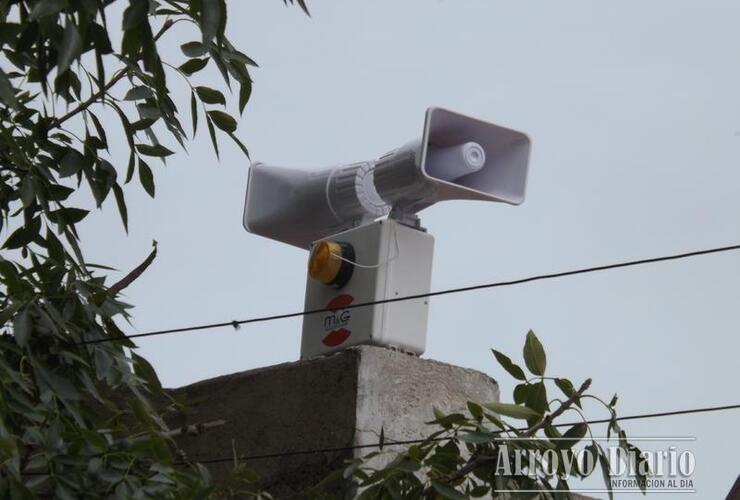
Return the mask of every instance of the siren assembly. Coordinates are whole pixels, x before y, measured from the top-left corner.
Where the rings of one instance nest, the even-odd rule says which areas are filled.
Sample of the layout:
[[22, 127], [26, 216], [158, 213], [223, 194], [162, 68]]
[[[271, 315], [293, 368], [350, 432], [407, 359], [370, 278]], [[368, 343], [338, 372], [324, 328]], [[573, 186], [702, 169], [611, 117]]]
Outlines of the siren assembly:
[[422, 228], [416, 213], [438, 201], [449, 200], [484, 200], [517, 205], [524, 202], [531, 140], [525, 134], [439, 108], [431, 108], [427, 110], [422, 136], [374, 160], [310, 171], [271, 166], [257, 162], [250, 165], [243, 223], [246, 231], [309, 250], [305, 311], [323, 310], [323, 312], [304, 315], [301, 358], [309, 358], [361, 344], [380, 345], [419, 355], [425, 351], [428, 308], [428, 297], [357, 307], [348, 306], [430, 293], [434, 238]]

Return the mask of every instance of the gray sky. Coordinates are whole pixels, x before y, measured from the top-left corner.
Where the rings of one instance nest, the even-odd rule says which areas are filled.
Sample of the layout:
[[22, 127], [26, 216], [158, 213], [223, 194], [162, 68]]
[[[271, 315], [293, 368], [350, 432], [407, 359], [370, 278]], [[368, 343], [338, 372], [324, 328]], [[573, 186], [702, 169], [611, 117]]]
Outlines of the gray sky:
[[[471, 202], [441, 203], [421, 213], [422, 221], [436, 238], [433, 290], [735, 243], [739, 241], [740, 160], [740, 4], [732, 1], [535, 1], [521, 2], [435, 0], [312, 2], [312, 19], [276, 0], [230, 3], [229, 33], [235, 44], [259, 62], [253, 96], [239, 130], [254, 159], [283, 166], [321, 166], [372, 158], [420, 134], [425, 107], [438, 105], [527, 132], [534, 142], [527, 202], [518, 207]], [[432, 299], [426, 357], [481, 370], [501, 381], [502, 393], [510, 398], [512, 379], [497, 366], [488, 349], [494, 347], [520, 359], [525, 332], [532, 327], [546, 346], [551, 375], [594, 379], [593, 391], [607, 399], [618, 391], [622, 414], [737, 403], [740, 254], [723, 255]], [[90, 260], [128, 270], [145, 258], [152, 238], [160, 242], [160, 254], [152, 267], [126, 293], [136, 306], [133, 332], [296, 311], [302, 309], [307, 252], [245, 233], [240, 224], [248, 162], [231, 142], [221, 141], [223, 156], [218, 165], [202, 132], [189, 150], [156, 167], [157, 199], [152, 201], [139, 189], [129, 189], [130, 234], [124, 237], [113, 204], [84, 226]], [[141, 340], [139, 344], [167, 386], [179, 386], [208, 377], [298, 359], [301, 321], [286, 321]], [[737, 413], [721, 413], [631, 422], [624, 427], [634, 436], [697, 436], [695, 484], [699, 498], [723, 498], [737, 475]], [[188, 94], [185, 85], [171, 74], [170, 85], [187, 115]], [[176, 61], [182, 61], [175, 36], [167, 50]], [[219, 85], [217, 72], [211, 66], [203, 82]], [[605, 416], [594, 406], [593, 418]]]

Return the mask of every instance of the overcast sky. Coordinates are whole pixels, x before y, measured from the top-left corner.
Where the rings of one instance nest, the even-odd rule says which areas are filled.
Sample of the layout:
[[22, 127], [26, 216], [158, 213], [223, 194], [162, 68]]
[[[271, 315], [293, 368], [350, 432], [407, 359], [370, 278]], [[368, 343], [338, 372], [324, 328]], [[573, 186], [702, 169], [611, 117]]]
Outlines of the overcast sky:
[[[317, 167], [372, 158], [420, 134], [425, 109], [434, 104], [527, 132], [534, 141], [527, 201], [519, 207], [473, 202], [446, 202], [421, 212], [422, 222], [436, 238], [433, 290], [738, 243], [740, 202], [740, 3], [733, 1], [458, 1], [447, 0], [311, 2], [312, 19], [276, 0], [230, 3], [228, 31], [235, 45], [258, 61], [253, 96], [238, 131], [254, 159], [282, 166]], [[629, 414], [740, 402], [738, 357], [740, 308], [740, 254], [721, 255], [432, 299], [426, 357], [484, 371], [500, 381], [502, 393], [509, 400], [513, 381], [492, 360], [490, 346], [520, 358], [525, 332], [533, 328], [547, 348], [551, 373], [578, 381], [593, 377], [593, 391], [607, 399], [618, 391], [620, 413]], [[294, 311], [303, 307], [307, 252], [246, 233], [241, 226], [248, 162], [233, 144], [222, 140], [222, 161], [217, 164], [206, 136], [201, 134], [191, 147], [157, 168], [157, 199], [152, 201], [139, 189], [129, 189], [130, 235], [124, 236], [112, 204], [84, 226], [90, 260], [130, 270], [147, 255], [152, 238], [159, 241], [159, 256], [152, 266], [126, 293], [136, 307], [130, 333]], [[166, 385], [179, 386], [210, 377], [298, 359], [301, 321], [287, 320], [249, 326], [153, 338], [138, 342]], [[627, 423], [624, 428], [634, 436], [695, 436], [697, 498], [723, 498], [738, 473], [737, 411]], [[171, 89], [185, 112], [189, 98], [185, 84], [170, 75]], [[163, 43], [171, 60], [183, 61], [177, 45], [188, 40], [174, 37]], [[211, 66], [201, 82], [220, 86], [218, 72]], [[595, 407], [591, 417], [605, 417]]]

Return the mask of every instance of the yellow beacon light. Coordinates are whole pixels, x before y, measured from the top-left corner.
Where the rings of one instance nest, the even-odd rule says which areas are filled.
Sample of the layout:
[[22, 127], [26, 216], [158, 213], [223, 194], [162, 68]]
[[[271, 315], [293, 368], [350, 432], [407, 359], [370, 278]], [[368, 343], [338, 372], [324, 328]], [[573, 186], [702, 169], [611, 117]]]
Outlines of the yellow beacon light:
[[340, 288], [344, 286], [350, 279], [353, 271], [354, 250], [351, 245], [328, 240], [322, 240], [314, 244], [309, 256], [308, 268], [309, 276], [314, 279], [324, 284]]

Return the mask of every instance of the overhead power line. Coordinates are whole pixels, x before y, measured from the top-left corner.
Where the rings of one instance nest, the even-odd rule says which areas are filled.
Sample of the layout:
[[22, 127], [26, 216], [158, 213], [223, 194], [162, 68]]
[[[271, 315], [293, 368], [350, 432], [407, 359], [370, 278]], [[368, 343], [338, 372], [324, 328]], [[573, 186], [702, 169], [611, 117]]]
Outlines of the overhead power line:
[[[351, 446], [338, 446], [327, 448], [316, 448], [304, 450], [293, 450], [255, 455], [228, 456], [209, 458], [196, 458], [191, 460], [176, 462], [175, 465], [186, 465], [190, 463], [213, 464], [233, 462], [235, 458], [240, 461], [266, 460], [272, 458], [280, 458], [304, 455], [311, 455], [321, 453], [339, 453], [345, 451], [349, 451], [396, 446], [405, 446], [430, 442], [449, 441], [452, 437], [438, 437], [440, 438], [408, 439], [399, 441], [395, 440], [382, 443], [378, 442]], [[740, 409], [740, 403], [735, 405], [717, 406], [698, 408], [631, 415], [616, 418], [617, 421], [632, 420], [637, 420], [703, 413], [716, 412]], [[590, 425], [603, 424], [611, 422], [609, 418], [566, 423], [553, 423], [552, 427], [571, 427], [577, 424], [586, 423]], [[48, 472], [30, 471], [22, 471], [23, 476], [47, 475]], [[501, 434], [506, 431], [491, 431], [491, 434]], [[521, 428], [517, 431], [526, 431], [526, 428]]]
[[[249, 455], [238, 457], [239, 461], [248, 461], [324, 453], [332, 453], [355, 450], [381, 448], [381, 442], [368, 444], [338, 447], [333, 447], [288, 451], [272, 453]], [[740, 409], [740, 404], [699, 408], [640, 414], [618, 417], [614, 420], [621, 421], [647, 419], [712, 412], [716, 412]], [[422, 439], [396, 440], [383, 443], [382, 447], [399, 446], [404, 446], [429, 442], [450, 440], [450, 437], [431, 438]], [[230, 462], [234, 461], [234, 455], [221, 457], [192, 459], [193, 462], [205, 464]], [[584, 422], [590, 425], [609, 423], [612, 419], [597, 419]], [[584, 421], [565, 423], [553, 423], [552, 427], [571, 427]], [[492, 434], [500, 434], [507, 431], [492, 431]], [[526, 428], [516, 429], [523, 432]]]
[[[381, 444], [380, 442], [361, 445], [295, 450], [271, 453], [237, 456], [238, 461], [250, 461], [325, 453], [331, 453], [396, 446], [402, 446], [450, 440], [452, 437], [440, 437], [438, 438], [431, 438], [387, 441]], [[682, 415], [724, 411], [740, 409], [740, 404], [729, 405], [640, 414], [618, 417], [614, 420], [621, 421], [657, 418]], [[176, 462], [176, 465], [186, 465], [190, 463], [212, 464], [233, 462], [236, 458], [233, 454], [228, 456], [209, 458], [196, 458], [191, 460]], [[597, 419], [593, 420], [565, 423], [552, 423], [552, 427], [571, 427], [580, 423], [586, 423], [590, 425], [609, 423], [612, 419]], [[23, 471], [22, 476], [47, 475], [47, 472], [29, 471]], [[500, 434], [506, 431], [491, 431], [492, 434]], [[517, 431], [526, 431], [526, 428], [521, 428]]]
[[[403, 296], [380, 300], [347, 305], [344, 309], [352, 309], [390, 303], [440, 296], [486, 289], [518, 285], [533, 282], [636, 266], [656, 263], [740, 250], [740, 244], [719, 247], [683, 253], [583, 268], [553, 273], [536, 275], [512, 280], [447, 289], [426, 293]], [[107, 337], [82, 341], [76, 345], [82, 345], [120, 341], [124, 340], [211, 329], [231, 326], [235, 328], [247, 324], [266, 322], [328, 312], [333, 312], [328, 308], [321, 308], [287, 313], [214, 323], [146, 332], [118, 337]]]

